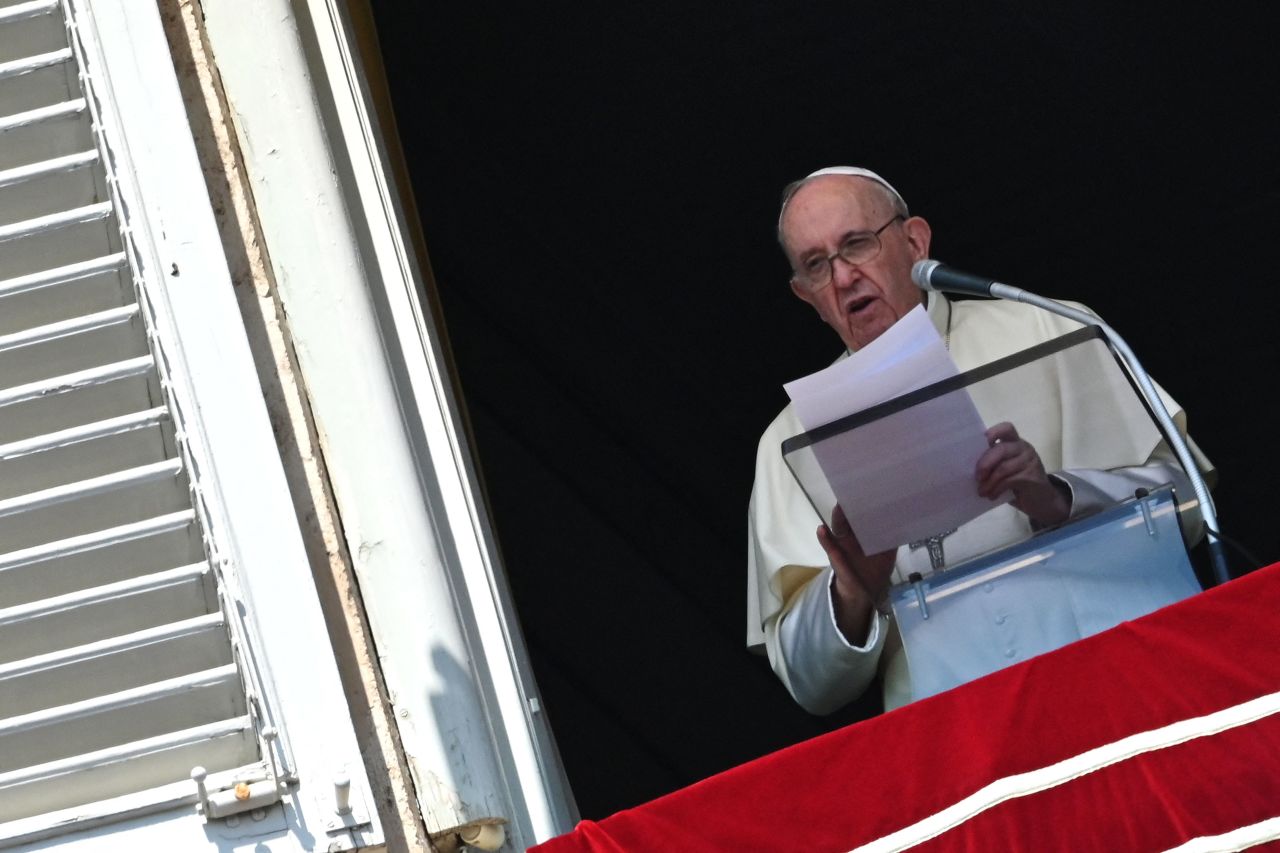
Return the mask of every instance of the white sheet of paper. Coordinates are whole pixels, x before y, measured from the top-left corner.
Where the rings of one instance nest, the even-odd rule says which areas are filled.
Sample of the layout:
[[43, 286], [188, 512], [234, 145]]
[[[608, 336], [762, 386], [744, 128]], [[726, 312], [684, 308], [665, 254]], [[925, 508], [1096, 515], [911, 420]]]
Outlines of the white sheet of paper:
[[[877, 553], [955, 528], [1011, 498], [993, 501], [977, 496], [974, 467], [987, 446], [984, 424], [967, 390], [961, 388], [816, 444], [812, 449], [829, 485], [865, 552]], [[785, 388], [806, 431], [960, 373], [923, 307], [917, 307], [865, 348], [819, 372], [787, 384]]]
[[957, 375], [959, 371], [923, 307], [917, 306], [867, 346], [823, 370], [788, 383], [784, 387], [802, 424], [807, 431], [938, 381]]

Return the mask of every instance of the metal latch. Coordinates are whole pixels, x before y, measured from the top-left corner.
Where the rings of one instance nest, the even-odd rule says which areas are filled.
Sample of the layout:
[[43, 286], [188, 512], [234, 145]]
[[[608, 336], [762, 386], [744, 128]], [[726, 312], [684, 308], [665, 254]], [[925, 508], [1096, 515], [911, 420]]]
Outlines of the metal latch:
[[207, 772], [204, 767], [197, 766], [192, 769], [191, 776], [196, 785], [198, 800], [197, 811], [208, 820], [224, 818], [249, 811], [264, 809], [280, 801], [289, 788], [280, 779], [272, 746], [279, 733], [273, 728], [267, 727], [262, 734], [270, 760], [268, 777], [264, 779], [243, 778], [226, 787], [210, 792], [206, 786]]

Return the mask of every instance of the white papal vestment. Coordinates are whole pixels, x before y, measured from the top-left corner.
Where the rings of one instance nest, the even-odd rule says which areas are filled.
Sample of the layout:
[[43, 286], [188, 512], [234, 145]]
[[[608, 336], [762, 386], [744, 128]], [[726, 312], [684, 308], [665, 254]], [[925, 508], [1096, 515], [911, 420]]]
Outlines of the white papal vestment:
[[[815, 535], [821, 520], [784, 463], [780, 447], [784, 440], [805, 431], [789, 405], [770, 425], [760, 440], [748, 521], [748, 646], [765, 646], [771, 665], [798, 703], [813, 713], [829, 713], [861, 695], [878, 670], [882, 670], [886, 710], [912, 700], [906, 657], [891, 618], [872, 614], [866, 636], [847, 639], [836, 628], [829, 589], [833, 573]], [[1073, 519], [1133, 495], [1135, 487], [1153, 488], [1172, 481], [1181, 494], [1190, 494], [1186, 479], [1152, 423], [1132, 423], [1128, 430], [1100, 430], [1093, 427], [1115, 416], [1109, 412], [1084, 412], [1060, 406], [1031, 435], [1019, 428], [1020, 436], [1035, 446], [1046, 468], [1071, 488]], [[951, 301], [930, 292], [927, 310], [962, 372], [1080, 329], [1077, 323], [1024, 304], [1005, 301]], [[944, 539], [948, 566], [1031, 534], [1030, 519], [1007, 504], [982, 515]], [[892, 582], [903, 582], [911, 571], [927, 574], [931, 569], [926, 549], [898, 549]], [[1178, 427], [1185, 435], [1185, 414], [1167, 394], [1163, 400]], [[1203, 473], [1212, 474], [1211, 465], [1191, 444]], [[1199, 527], [1198, 514], [1184, 514], [1184, 527]], [[1193, 542], [1200, 531], [1187, 530]]]

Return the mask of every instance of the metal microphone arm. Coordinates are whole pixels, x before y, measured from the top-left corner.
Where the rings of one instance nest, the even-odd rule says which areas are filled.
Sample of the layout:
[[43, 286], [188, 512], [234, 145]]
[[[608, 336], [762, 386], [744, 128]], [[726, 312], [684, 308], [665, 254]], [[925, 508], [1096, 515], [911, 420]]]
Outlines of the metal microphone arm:
[[1224, 584], [1229, 578], [1225, 553], [1217, 525], [1216, 510], [1206, 484], [1184, 439], [1174, 423], [1148, 374], [1132, 350], [1117, 332], [1096, 316], [1022, 289], [950, 268], [933, 259], [921, 259], [912, 266], [912, 280], [925, 291], [942, 291], [994, 297], [1023, 302], [1086, 325], [1097, 326], [1128, 369], [1190, 481], [1197, 497], [1207, 532], [1210, 557], [1216, 581]]
[[1194, 490], [1207, 531], [1209, 552], [1215, 579], [1220, 584], [1230, 580], [1223, 545], [1217, 533], [1218, 527], [1215, 507], [1206, 484], [1191, 452], [1169, 413], [1147, 372], [1124, 339], [1107, 324], [1096, 316], [1013, 286], [993, 281], [990, 285], [990, 296], [1022, 302], [1081, 323], [1098, 327], [1128, 368], [1188, 477]]

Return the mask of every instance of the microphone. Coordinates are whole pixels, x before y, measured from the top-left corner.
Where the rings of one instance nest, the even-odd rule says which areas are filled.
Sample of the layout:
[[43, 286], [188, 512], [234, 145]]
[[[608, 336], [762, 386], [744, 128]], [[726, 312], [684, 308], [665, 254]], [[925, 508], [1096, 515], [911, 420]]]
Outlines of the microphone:
[[1115, 353], [1128, 369], [1140, 395], [1159, 424], [1161, 431], [1191, 483], [1207, 530], [1210, 559], [1218, 584], [1229, 581], [1228, 567], [1218, 531], [1216, 510], [1206, 484], [1192, 454], [1149, 376], [1127, 343], [1108, 325], [1092, 314], [1016, 287], [949, 267], [936, 260], [925, 259], [915, 262], [911, 272], [912, 281], [925, 291], [946, 292], [997, 298], [1025, 303], [1083, 324], [1098, 327]]
[[931, 259], [919, 260], [913, 265], [911, 275], [914, 282], [922, 289], [927, 291], [956, 293], [989, 297], [993, 295], [992, 290], [993, 285], [999, 286], [993, 279], [964, 272]]

